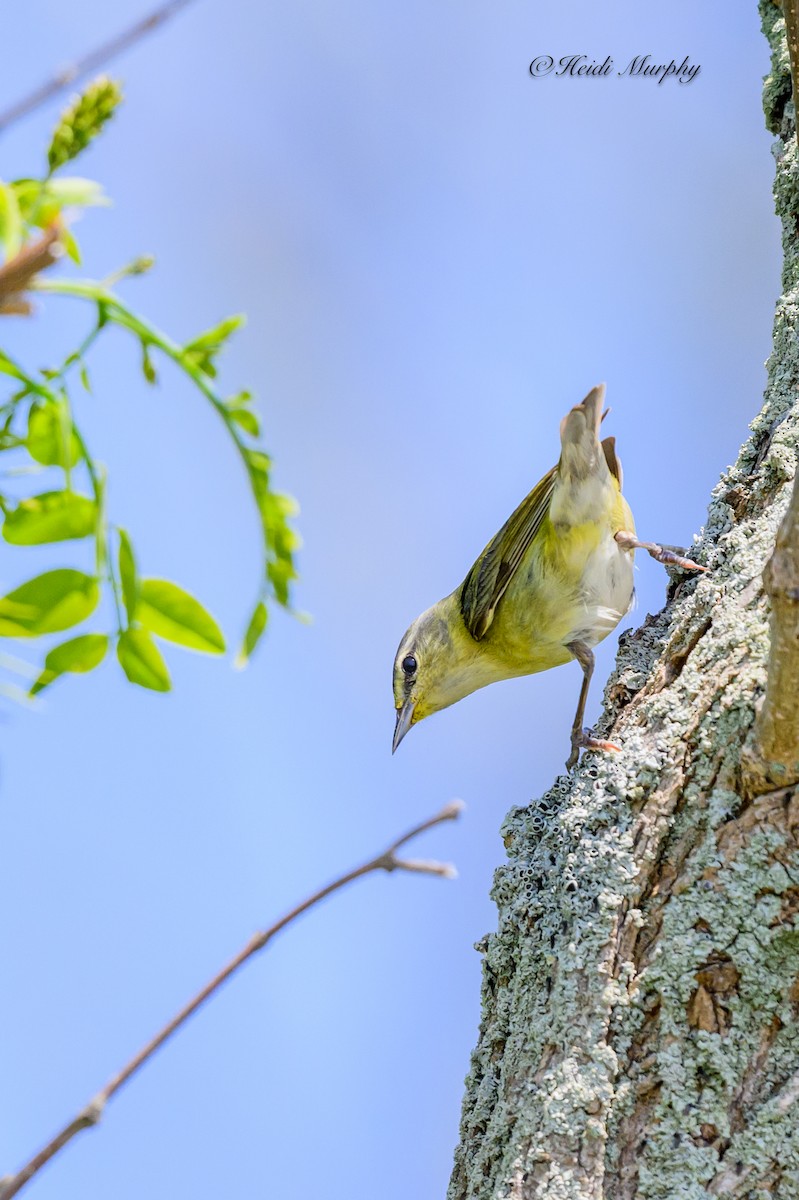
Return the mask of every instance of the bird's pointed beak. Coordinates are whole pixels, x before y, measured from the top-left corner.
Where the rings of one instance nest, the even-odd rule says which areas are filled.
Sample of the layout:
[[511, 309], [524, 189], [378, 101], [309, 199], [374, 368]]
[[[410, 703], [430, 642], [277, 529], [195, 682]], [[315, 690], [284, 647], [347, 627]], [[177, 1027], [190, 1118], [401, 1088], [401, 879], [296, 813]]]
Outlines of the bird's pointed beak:
[[392, 747], [392, 754], [396, 751], [398, 747], [413, 723], [414, 709], [414, 702], [409, 698], [405, 702], [397, 711], [397, 715]]

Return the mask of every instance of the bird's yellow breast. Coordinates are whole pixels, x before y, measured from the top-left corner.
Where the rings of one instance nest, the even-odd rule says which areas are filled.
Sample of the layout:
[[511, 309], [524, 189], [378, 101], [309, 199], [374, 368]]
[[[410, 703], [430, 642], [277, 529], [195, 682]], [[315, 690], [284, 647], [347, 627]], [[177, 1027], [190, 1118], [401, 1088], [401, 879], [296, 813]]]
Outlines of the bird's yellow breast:
[[613, 536], [620, 528], [632, 529], [632, 514], [616, 488], [614, 501], [601, 520], [593, 519], [582, 524], [557, 527], [548, 515], [502, 599], [483, 643], [488, 654], [501, 662], [509, 674], [518, 675], [538, 672], [568, 662], [573, 656], [567, 644], [578, 639], [592, 647], [609, 634], [629, 608], [633, 597], [633, 572], [632, 553], [621, 549]]

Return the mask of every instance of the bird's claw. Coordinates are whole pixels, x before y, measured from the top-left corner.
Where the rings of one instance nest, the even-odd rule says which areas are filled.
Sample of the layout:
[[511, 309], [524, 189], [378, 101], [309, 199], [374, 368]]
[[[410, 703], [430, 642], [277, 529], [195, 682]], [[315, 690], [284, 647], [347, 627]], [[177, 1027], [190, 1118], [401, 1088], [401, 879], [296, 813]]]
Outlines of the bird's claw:
[[571, 745], [572, 745], [571, 753], [566, 764], [566, 769], [571, 770], [578, 762], [580, 749], [607, 752], [621, 752], [621, 747], [612, 742], [595, 737], [589, 729], [580, 729], [573, 732]]
[[632, 551], [636, 549], [644, 550], [654, 559], [663, 565], [680, 567], [685, 570], [692, 570], [706, 572], [710, 569], [701, 565], [679, 553], [677, 548], [672, 548], [652, 542], [641, 541], [632, 532], [621, 530], [615, 534], [615, 539], [624, 550]]
[[710, 569], [692, 560], [666, 548], [662, 547], [658, 551], [652, 555], [657, 561], [664, 565], [676, 566], [686, 570], [693, 570], [702, 572], [706, 572]]

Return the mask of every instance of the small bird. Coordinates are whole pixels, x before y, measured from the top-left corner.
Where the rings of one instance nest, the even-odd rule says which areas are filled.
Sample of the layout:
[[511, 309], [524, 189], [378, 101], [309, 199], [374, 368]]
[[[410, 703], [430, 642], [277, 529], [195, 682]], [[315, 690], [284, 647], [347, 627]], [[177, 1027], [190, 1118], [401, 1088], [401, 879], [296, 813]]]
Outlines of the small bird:
[[568, 770], [577, 763], [580, 749], [618, 751], [620, 747], [596, 737], [582, 726], [594, 661], [593, 647], [611, 633], [633, 603], [633, 561], [635, 549], [644, 549], [659, 562], [701, 572], [707, 569], [666, 547], [636, 539], [632, 513], [622, 494], [622, 472], [613, 437], [599, 440], [606, 386], [598, 385], [564, 417], [560, 425], [561, 459], [539, 482], [490, 541], [458, 588], [418, 617], [404, 634], [394, 661], [393, 684], [396, 718], [393, 752], [414, 724], [482, 687], [499, 680], [540, 672], [576, 659], [584, 674], [571, 734], [571, 752], [566, 764]]

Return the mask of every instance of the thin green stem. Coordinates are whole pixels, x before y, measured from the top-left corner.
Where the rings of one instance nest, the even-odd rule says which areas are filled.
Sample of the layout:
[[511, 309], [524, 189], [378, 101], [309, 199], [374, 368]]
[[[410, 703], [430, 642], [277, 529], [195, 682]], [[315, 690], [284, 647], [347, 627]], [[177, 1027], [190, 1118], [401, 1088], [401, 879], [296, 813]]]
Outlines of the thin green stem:
[[123, 619], [122, 610], [121, 589], [114, 569], [112, 556], [108, 553], [106, 557], [107, 576], [111, 589], [114, 600], [116, 622], [118, 637], [123, 634], [125, 627], [125, 623]]
[[[54, 295], [66, 295], [91, 301], [99, 305], [109, 321], [127, 329], [139, 339], [143, 346], [153, 346], [159, 350], [186, 374], [214, 408], [223, 422], [244, 466], [252, 490], [257, 502], [261, 479], [253, 463], [253, 452], [247, 446], [223, 399], [212, 385], [206, 373], [187, 355], [182, 347], [168, 336], [126, 307], [113, 292], [100, 283], [84, 280], [51, 280], [40, 278], [33, 283], [34, 290]], [[265, 563], [269, 562], [270, 547], [266, 528], [259, 504], [259, 515], [263, 536]], [[265, 594], [266, 586], [263, 581], [259, 591], [259, 599]], [[268, 575], [264, 569], [264, 581]]]
[[73, 422], [72, 429], [87, 470], [97, 510], [97, 521], [95, 531], [96, 561], [96, 575], [98, 579], [106, 578], [110, 585], [114, 601], [118, 633], [122, 634], [124, 627], [122, 616], [120, 587], [113, 569], [112, 559], [108, 551], [108, 534], [109, 530], [106, 512], [106, 482], [104, 477], [98, 470], [89, 452], [84, 438], [77, 426]]
[[17, 399], [21, 399], [26, 393], [32, 393], [49, 400], [54, 400], [52, 391], [28, 375], [21, 366], [4, 351], [0, 350], [0, 373], [16, 379], [25, 385], [25, 390]]
[[89, 333], [74, 352], [68, 356], [54, 378], [61, 379], [67, 374], [70, 369], [78, 363], [83, 363], [86, 354], [102, 330], [105, 324], [104, 320], [98, 319], [97, 323], [93, 326]]
[[[67, 490], [71, 490], [71, 471], [69, 443], [70, 435], [73, 431], [80, 444], [90, 477], [95, 470], [93, 462], [89, 456], [82, 438], [74, 423], [69, 396], [66, 387], [61, 387], [60, 394], [63, 404], [61, 416], [61, 433], [64, 452], [64, 470]], [[91, 347], [104, 326], [101, 308], [98, 304], [98, 320], [74, 352], [69, 355], [55, 374], [50, 377], [50, 382], [63, 381], [72, 366], [83, 361], [85, 355]], [[93, 487], [96, 481], [92, 479]]]
[[71, 491], [72, 468], [71, 463], [71, 435], [74, 425], [69, 397], [66, 388], [62, 387], [59, 392], [62, 404], [59, 416], [59, 426], [63, 458], [63, 469], [65, 478], [66, 490]]
[[105, 497], [105, 483], [89, 451], [82, 433], [73, 420], [66, 388], [60, 388], [57, 394], [53, 385], [63, 379], [73, 365], [82, 360], [98, 336], [105, 324], [103, 304], [98, 299], [98, 320], [74, 352], [66, 358], [60, 369], [49, 378], [48, 385], [41, 385], [3, 351], [0, 360], [0, 369], [6, 364], [6, 373], [24, 383], [27, 392], [57, 404], [60, 395], [63, 404], [63, 415], [61, 425], [65, 459], [64, 469], [67, 489], [71, 489], [71, 471], [69, 446], [70, 434], [74, 436], [85, 464], [97, 510], [97, 523], [95, 532], [96, 560], [96, 574], [98, 579], [107, 578], [113, 594], [119, 633], [123, 631], [119, 588], [108, 553], [108, 530]]
[[246, 467], [247, 463], [247, 448], [239, 434], [238, 428], [232, 419], [222, 398], [210, 383], [206, 374], [187, 358], [181, 346], [148, 322], [127, 308], [115, 294], [102, 285], [88, 281], [52, 280], [38, 279], [35, 284], [36, 290], [53, 294], [69, 295], [94, 301], [103, 306], [109, 319], [133, 333], [142, 341], [156, 347], [181, 369], [212, 404], [222, 419]]

